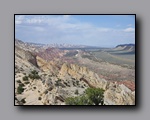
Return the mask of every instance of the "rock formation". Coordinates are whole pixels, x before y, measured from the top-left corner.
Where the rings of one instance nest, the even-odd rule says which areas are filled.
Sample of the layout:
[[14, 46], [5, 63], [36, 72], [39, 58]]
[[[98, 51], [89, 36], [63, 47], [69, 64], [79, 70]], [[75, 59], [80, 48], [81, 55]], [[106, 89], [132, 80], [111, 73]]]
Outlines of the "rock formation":
[[65, 77], [70, 76], [78, 80], [82, 80], [88, 84], [89, 86], [99, 88], [103, 88], [105, 90], [105, 94], [104, 96], [105, 100], [104, 101], [106, 105], [112, 105], [110, 104], [119, 105], [134, 105], [135, 98], [135, 94], [133, 94], [133, 92], [124, 85], [123, 84], [119, 85], [115, 83], [110, 83], [112, 82], [107, 81], [104, 79], [99, 78], [97, 74], [89, 70], [85, 67], [81, 67], [77, 65], [71, 64], [72, 65], [67, 65], [66, 63], [64, 64], [63, 64], [61, 69], [59, 73], [59, 77], [62, 79], [65, 79]]
[[[46, 54], [39, 56], [36, 52], [33, 52], [35, 48], [31, 46], [29, 48], [30, 50], [32, 47], [32, 51], [28, 51], [28, 48], [25, 49], [24, 43], [23, 43], [19, 41], [16, 43], [15, 50], [15, 103], [16, 105], [20, 104], [27, 105], [65, 105], [65, 99], [68, 97], [72, 97], [80, 95], [84, 93], [85, 89], [89, 87], [98, 88], [102, 88], [105, 90], [104, 95], [104, 104], [107, 105], [134, 105], [135, 103], [135, 91], [132, 91], [127, 87], [123, 84], [117, 84], [117, 82], [114, 82], [114, 83], [103, 78], [99, 77], [99, 75], [92, 71], [88, 68], [87, 67], [75, 64], [64, 63], [62, 64], [59, 63], [59, 60], [54, 60], [52, 56], [59, 57], [57, 58], [62, 57], [63, 53], [56, 55], [54, 53], [59, 53], [59, 50], [52, 49], [46, 49]], [[35, 78], [31, 78], [29, 77], [33, 70], [36, 70], [37, 72], [40, 77], [38, 80], [35, 76]], [[18, 88], [20, 84], [24, 90], [20, 93], [17, 92]], [[22, 79], [25, 77], [29, 78], [26, 80]], [[21, 45], [23, 47], [22, 48], [18, 46], [17, 44]], [[74, 92], [77, 90], [78, 91], [78, 95]], [[49, 54], [51, 50], [54, 52], [50, 54]], [[47, 59], [44, 59], [45, 56]], [[41, 47], [39, 50], [42, 49]], [[50, 59], [47, 58], [49, 58], [50, 55]]]

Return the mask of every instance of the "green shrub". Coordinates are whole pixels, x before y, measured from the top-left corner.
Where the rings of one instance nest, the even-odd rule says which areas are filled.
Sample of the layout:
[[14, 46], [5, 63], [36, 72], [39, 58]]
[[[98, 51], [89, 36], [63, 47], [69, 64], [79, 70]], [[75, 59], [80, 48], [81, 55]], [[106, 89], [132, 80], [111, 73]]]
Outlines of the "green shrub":
[[76, 86], [75, 82], [73, 80], [73, 86]]
[[26, 75], [26, 73], [22, 73], [25, 75]]
[[68, 85], [67, 82], [65, 82], [63, 83], [67, 86]]
[[76, 84], [79, 85], [79, 81], [76, 81]]
[[38, 100], [41, 100], [43, 98], [39, 97], [38, 96]]
[[24, 82], [25, 84], [29, 84], [31, 82], [26, 81], [28, 82]]
[[56, 80], [55, 86], [59, 86], [58, 80], [57, 82]]
[[62, 84], [60, 79], [56, 81], [54, 82], [56, 82], [55, 85], [56, 86], [61, 86]]
[[65, 102], [67, 106], [68, 105], [97, 105], [101, 104], [99, 105], [104, 105], [104, 90], [99, 88], [88, 88], [85, 90], [85, 94], [81, 96], [77, 97], [72, 97], [66, 98]]
[[30, 72], [32, 73], [30, 74], [34, 74], [34, 75], [39, 73], [35, 70], [34, 70]]
[[28, 77], [31, 79], [40, 79], [40, 76], [39, 76], [37, 71], [35, 70], [31, 71], [31, 72]]
[[24, 76], [23, 79], [23, 81], [28, 81], [28, 76]]
[[29, 74], [29, 78], [32, 79], [33, 79], [33, 75], [31, 74]]
[[17, 93], [20, 94], [24, 91], [24, 88], [21, 86], [20, 85], [17, 89]]
[[79, 93], [77, 89], [75, 91], [76, 96], [77, 95], [79, 94]]
[[17, 83], [21, 83], [21, 81], [19, 80], [17, 80]]
[[24, 104], [25, 103], [26, 103], [25, 98], [20, 101]]
[[66, 106], [67, 105], [80, 105], [81, 101], [80, 103], [80, 98], [78, 97], [69, 97], [65, 99]]
[[43, 93], [47, 94], [49, 92], [47, 90]]
[[70, 97], [65, 100], [66, 105], [91, 105], [91, 104], [87, 97], [83, 96], [79, 96], [81, 97]]
[[23, 87], [26, 86], [22, 83], [20, 83], [19, 86]]
[[100, 88], [87, 88], [85, 92], [87, 96], [90, 100], [93, 104], [94, 102], [94, 105], [99, 105], [99, 104], [103, 105], [104, 99], [104, 90]]
[[37, 73], [34, 77], [36, 79], [40, 79], [40, 77]]

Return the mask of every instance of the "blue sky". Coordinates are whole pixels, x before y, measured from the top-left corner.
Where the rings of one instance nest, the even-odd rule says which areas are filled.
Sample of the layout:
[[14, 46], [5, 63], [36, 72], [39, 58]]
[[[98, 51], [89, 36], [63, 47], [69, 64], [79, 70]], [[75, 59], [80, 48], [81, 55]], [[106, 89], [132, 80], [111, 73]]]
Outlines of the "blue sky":
[[26, 42], [30, 42], [48, 44], [58, 43], [59, 44], [68, 43], [66, 44], [86, 45], [94, 46], [107, 47], [114, 47], [119, 44], [122, 44], [135, 43], [135, 16], [133, 15], [15, 15], [15, 36], [16, 38]]

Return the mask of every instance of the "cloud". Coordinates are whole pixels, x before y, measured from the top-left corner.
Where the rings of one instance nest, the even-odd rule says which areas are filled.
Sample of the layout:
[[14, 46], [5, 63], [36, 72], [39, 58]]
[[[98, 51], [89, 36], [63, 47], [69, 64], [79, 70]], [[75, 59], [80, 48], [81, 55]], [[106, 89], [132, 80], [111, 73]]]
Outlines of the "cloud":
[[15, 18], [15, 20], [22, 20], [26, 17], [23, 15], [16, 15]]
[[18, 20], [17, 21], [16, 19], [15, 24], [21, 24], [22, 22]]
[[124, 29], [124, 32], [134, 32], [135, 30], [136, 29], [129, 27], [131, 28], [128, 28]]
[[72, 16], [68, 15], [63, 15], [61, 16], [33, 16], [34, 17], [29, 16], [23, 17], [25, 16], [17, 16], [15, 20], [15, 23], [16, 25], [19, 24], [23, 26], [33, 27], [37, 27], [35, 29], [40, 31], [41, 30], [42, 32], [41, 26], [42, 28], [44, 24], [46, 28], [49, 27], [56, 29], [59, 31], [66, 32], [76, 32], [80, 30], [80, 32], [88, 32], [86, 31], [93, 32], [91, 31], [96, 32], [108, 32], [112, 30], [109, 28], [105, 28], [97, 27], [89, 23], [83, 23], [75, 21], [76, 22], [71, 22], [74, 20], [70, 18]]
[[21, 24], [23, 19], [26, 17], [23, 15], [18, 15], [16, 16], [15, 17], [15, 24]]
[[54, 25], [62, 23], [69, 21], [71, 16], [69, 15], [64, 15], [60, 16], [52, 15], [54, 16], [50, 15], [44, 15], [46, 16], [38, 15], [34, 16], [30, 15], [22, 16], [24, 15], [16, 15], [15, 18], [15, 23], [18, 24], [22, 24], [20, 23], [25, 24], [40, 24], [38, 25], [43, 24]]
[[125, 41], [133, 39], [134, 35], [131, 35], [135, 29], [131, 27], [125, 29], [117, 28], [105, 27], [97, 26], [96, 24], [88, 22], [82, 22], [78, 20], [73, 16], [67, 15], [57, 15], [59, 16], [51, 15], [47, 15], [43, 16], [37, 15], [35, 16], [28, 15], [24, 16], [17, 16], [15, 17], [16, 31], [16, 37], [23, 40], [25, 39], [27, 41], [34, 42], [35, 39], [37, 41], [36, 42], [49, 44], [50, 43], [64, 43], [77, 44], [102, 46], [105, 44], [114, 44], [116, 41], [117, 45], [121, 39]]
[[33, 18], [31, 19], [27, 18], [24, 22], [24, 23], [33, 24], [39, 24], [44, 22], [44, 20], [40, 18]]
[[109, 32], [113, 30], [114, 29], [108, 28], [98, 28], [98, 32]]

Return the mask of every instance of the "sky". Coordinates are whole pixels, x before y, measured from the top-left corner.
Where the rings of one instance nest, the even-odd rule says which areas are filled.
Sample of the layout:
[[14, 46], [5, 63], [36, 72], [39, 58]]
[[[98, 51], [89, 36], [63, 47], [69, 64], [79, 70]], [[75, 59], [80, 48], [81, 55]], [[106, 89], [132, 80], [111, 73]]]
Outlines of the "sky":
[[85, 45], [91, 46], [108, 47], [114, 47], [118, 45], [119, 44], [127, 44], [131, 43], [135, 44], [135, 16], [133, 15], [15, 15], [15, 38], [19, 39], [25, 42], [39, 43], [46, 44], [51, 44], [55, 43], [60, 44], [66, 43], [64, 44]]

